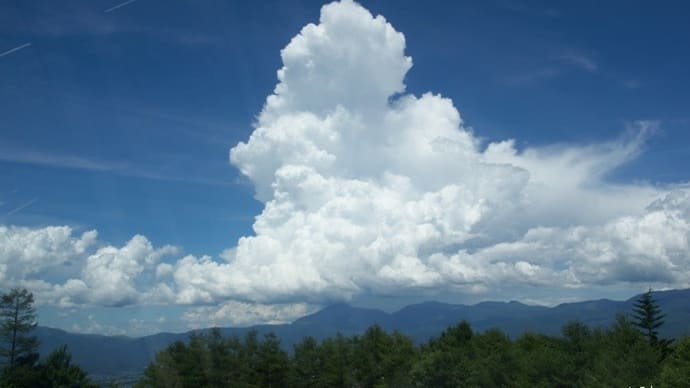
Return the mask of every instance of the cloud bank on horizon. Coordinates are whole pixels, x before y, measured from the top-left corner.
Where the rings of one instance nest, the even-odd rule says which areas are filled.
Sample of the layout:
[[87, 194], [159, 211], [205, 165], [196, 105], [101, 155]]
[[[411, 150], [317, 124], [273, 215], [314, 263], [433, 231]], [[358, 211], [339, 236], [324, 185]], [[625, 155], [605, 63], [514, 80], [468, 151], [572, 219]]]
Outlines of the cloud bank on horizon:
[[[621, 137], [605, 143], [517, 148], [514, 140], [486, 143], [464, 123], [452, 101], [432, 92], [417, 96], [405, 93], [404, 79], [413, 62], [405, 53], [405, 37], [381, 16], [375, 16], [354, 1], [345, 0], [323, 6], [319, 23], [306, 25], [281, 52], [283, 63], [274, 92], [267, 99], [250, 138], [230, 149], [230, 161], [253, 184], [264, 209], [255, 219], [253, 235], [243, 237], [219, 259], [189, 255], [176, 260], [179, 250], [171, 246], [155, 248], [145, 236], [136, 235], [122, 247], [98, 246], [95, 230], [78, 236], [67, 226], [38, 228], [0, 227], [0, 282], [30, 286], [46, 304], [115, 306], [162, 303], [217, 306], [192, 309], [184, 318], [193, 324], [210, 315], [218, 322], [238, 319], [242, 322], [288, 320], [308, 312], [314, 306], [367, 294], [410, 295], [428, 292], [484, 293], [499, 285], [529, 286], [538, 285], [561, 288], [632, 283], [670, 287], [690, 287], [690, 190], [686, 184], [660, 186], [644, 183], [614, 183], [606, 179], [612, 171], [638, 156], [657, 122], [635, 122]], [[79, 271], [60, 282], [41, 279], [40, 273], [68, 263]], [[230, 311], [245, 311], [234, 319]]]

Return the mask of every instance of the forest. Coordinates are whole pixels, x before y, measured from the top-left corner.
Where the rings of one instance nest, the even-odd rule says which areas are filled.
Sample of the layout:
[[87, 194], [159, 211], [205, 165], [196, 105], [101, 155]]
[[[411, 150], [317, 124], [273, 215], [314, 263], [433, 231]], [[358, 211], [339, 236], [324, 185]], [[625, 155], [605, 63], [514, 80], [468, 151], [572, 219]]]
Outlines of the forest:
[[147, 367], [137, 387], [402, 387], [632, 387], [686, 387], [690, 381], [690, 336], [672, 340], [658, 337], [658, 330], [665, 320], [650, 291], [640, 298], [629, 316], [620, 315], [614, 324], [607, 328], [592, 328], [576, 321], [565, 325], [559, 338], [528, 332], [514, 340], [495, 328], [478, 334], [464, 321], [446, 329], [440, 336], [418, 346], [408, 337], [398, 332], [388, 333], [375, 324], [360, 335], [349, 337], [338, 335], [319, 342], [309, 336], [305, 338], [289, 353], [280, 348], [280, 339], [270, 333], [258, 339], [256, 332], [250, 332], [244, 338], [223, 337], [218, 329], [192, 335], [187, 343], [179, 341], [158, 354], [154, 362]]

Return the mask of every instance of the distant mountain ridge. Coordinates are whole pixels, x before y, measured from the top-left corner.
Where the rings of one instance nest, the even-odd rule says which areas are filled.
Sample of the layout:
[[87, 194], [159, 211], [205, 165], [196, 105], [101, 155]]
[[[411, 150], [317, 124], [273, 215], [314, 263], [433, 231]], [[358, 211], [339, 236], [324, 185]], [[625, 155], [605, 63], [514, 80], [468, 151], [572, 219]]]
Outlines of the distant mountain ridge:
[[[241, 336], [253, 328], [261, 334], [273, 332], [280, 337], [286, 350], [291, 350], [292, 346], [308, 335], [321, 339], [340, 333], [347, 335], [359, 334], [375, 323], [389, 331], [397, 330], [408, 335], [418, 342], [423, 342], [434, 336], [438, 336], [444, 329], [462, 320], [468, 321], [475, 331], [484, 331], [491, 328], [499, 328], [514, 338], [528, 331], [558, 336], [562, 326], [575, 319], [594, 327], [609, 325], [618, 313], [629, 314], [638, 295], [624, 301], [615, 301], [604, 299], [562, 304], [552, 307], [527, 305], [519, 302], [484, 302], [473, 305], [451, 304], [428, 302], [411, 305], [392, 313], [387, 313], [379, 310], [355, 307], [342, 303], [331, 305], [317, 312], [298, 319], [291, 324], [271, 325], [260, 325], [244, 328], [221, 328], [223, 334]], [[192, 332], [180, 333], [160, 333], [139, 338], [70, 333], [62, 330], [38, 326], [36, 334], [41, 342], [40, 353], [45, 354], [66, 343], [73, 356], [73, 360], [93, 375], [114, 376], [141, 372], [154, 357], [156, 353], [175, 341], [187, 339]], [[654, 297], [667, 316], [665, 325], [661, 329], [662, 336], [675, 337], [690, 334], [690, 289], [654, 292]]]

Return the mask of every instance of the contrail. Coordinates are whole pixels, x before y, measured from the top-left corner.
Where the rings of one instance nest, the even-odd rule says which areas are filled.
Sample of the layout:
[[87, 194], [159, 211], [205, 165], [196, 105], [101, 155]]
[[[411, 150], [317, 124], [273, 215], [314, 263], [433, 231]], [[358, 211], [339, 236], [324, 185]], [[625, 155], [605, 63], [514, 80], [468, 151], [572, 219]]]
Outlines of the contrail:
[[136, 1], [137, 0], [129, 0], [114, 6], [105, 10], [105, 11], [103, 12], [108, 13], [115, 10], [125, 6], [132, 3]]
[[19, 212], [35, 203], [37, 200], [38, 202], [38, 197], [36, 197], [25, 203], [13, 209], [6, 214], [6, 216], [10, 216], [14, 214]]
[[0, 57], [1, 57], [5, 56], [22, 49], [27, 47], [31, 46], [31, 43], [26, 43], [22, 45], [11, 49], [7, 51], [0, 53]]

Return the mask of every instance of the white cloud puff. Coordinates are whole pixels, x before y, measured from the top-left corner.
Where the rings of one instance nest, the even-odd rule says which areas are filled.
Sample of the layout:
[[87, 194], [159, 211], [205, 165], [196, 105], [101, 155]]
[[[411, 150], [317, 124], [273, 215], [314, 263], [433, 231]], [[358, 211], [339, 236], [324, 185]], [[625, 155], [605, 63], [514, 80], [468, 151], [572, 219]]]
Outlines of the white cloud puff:
[[529, 229], [523, 237], [515, 241], [497, 243], [474, 251], [464, 249], [452, 254], [437, 254], [431, 261], [450, 283], [486, 284], [511, 283], [574, 287], [593, 285], [605, 285], [620, 282], [635, 282], [682, 287], [689, 287], [690, 261], [687, 256], [690, 249], [690, 192], [686, 190], [676, 190], [654, 202], [640, 215], [618, 217], [603, 224], [594, 226], [554, 227], [536, 227]]
[[265, 305], [267, 304], [246, 303], [233, 301], [229, 301], [217, 306], [208, 306], [191, 308], [183, 314], [182, 320], [186, 322], [191, 329], [202, 328], [211, 326], [216, 327], [230, 326], [235, 327], [240, 327], [258, 324], [277, 324], [288, 323], [296, 319], [315, 311], [315, 307], [304, 303]]
[[[141, 295], [154, 286], [150, 284], [143, 285], [140, 290], [137, 286], [137, 281], [144, 271], [153, 272], [160, 259], [165, 256], [177, 253], [177, 248], [170, 246], [155, 248], [147, 238], [141, 235], [136, 235], [122, 247], [107, 246], [100, 248], [94, 253], [88, 256], [79, 278], [72, 278], [55, 288], [54, 295], [62, 305], [81, 304], [89, 304], [109, 306], [120, 306], [143, 302]], [[152, 291], [162, 291], [160, 287]]]
[[28, 276], [52, 267], [63, 265], [86, 251], [97, 240], [97, 232], [93, 230], [85, 232], [80, 236], [73, 236], [73, 229], [67, 226], [51, 226], [39, 228], [34, 228], [0, 225], [0, 281], [7, 284], [19, 282]]

